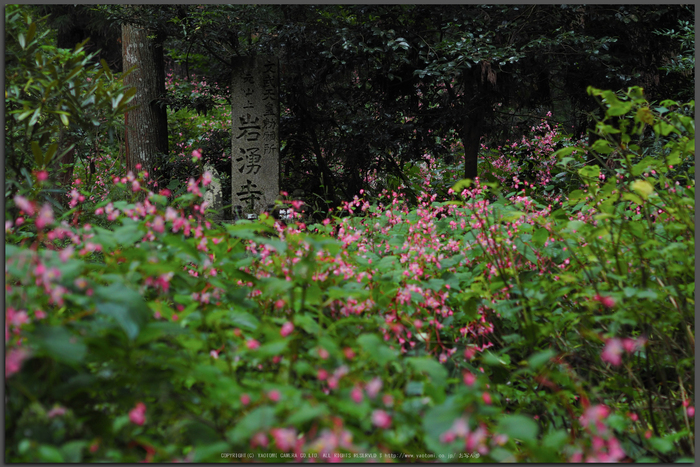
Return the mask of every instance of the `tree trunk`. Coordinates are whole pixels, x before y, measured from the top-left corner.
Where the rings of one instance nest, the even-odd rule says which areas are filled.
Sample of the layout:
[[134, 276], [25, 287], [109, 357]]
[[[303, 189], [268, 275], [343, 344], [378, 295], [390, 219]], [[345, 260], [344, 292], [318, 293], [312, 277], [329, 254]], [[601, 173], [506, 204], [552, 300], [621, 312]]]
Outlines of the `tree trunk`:
[[477, 120], [478, 118], [469, 118], [465, 119], [464, 127], [461, 132], [461, 137], [464, 150], [464, 178], [474, 180], [478, 175], [477, 167], [478, 161], [478, 154], [480, 147], [480, 142], [481, 136], [480, 125]]
[[163, 158], [168, 152], [167, 116], [166, 107], [159, 104], [158, 99], [165, 94], [165, 82], [163, 48], [163, 39], [148, 40], [148, 31], [130, 24], [123, 24], [122, 32], [123, 67], [125, 71], [134, 65], [138, 67], [124, 77], [124, 84], [137, 89], [132, 105], [139, 106], [125, 115], [125, 139], [127, 170], [137, 173], [136, 165], [141, 164], [141, 170], [148, 171], [150, 180], [155, 180], [160, 187], [165, 181], [165, 175], [161, 169]]

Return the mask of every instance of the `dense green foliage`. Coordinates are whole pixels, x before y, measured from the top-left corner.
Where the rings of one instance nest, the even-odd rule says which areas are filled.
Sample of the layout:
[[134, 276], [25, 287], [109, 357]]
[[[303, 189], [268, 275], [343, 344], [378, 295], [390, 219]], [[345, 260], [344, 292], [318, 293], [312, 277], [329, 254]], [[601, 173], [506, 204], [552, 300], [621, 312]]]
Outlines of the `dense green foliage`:
[[[170, 83], [172, 97], [201, 94], [213, 101], [208, 115], [191, 108], [171, 109], [174, 126], [172, 168], [188, 175], [185, 183], [154, 193], [144, 172], [124, 174], [101, 129], [93, 164], [78, 165], [64, 211], [43, 196], [54, 188], [47, 169], [62, 125], [93, 118], [109, 127], [126, 108], [129, 95], [105, 66], [92, 72], [85, 54], [41, 43], [41, 27], [18, 9], [6, 8], [9, 55], [26, 64], [39, 47], [48, 62], [67, 66], [8, 66], [8, 91], [6, 148], [11, 141], [20, 169], [6, 172], [5, 267], [5, 455], [8, 462], [242, 461], [299, 461], [470, 462], [687, 461], [694, 458], [694, 102], [649, 102], [639, 86], [620, 92], [586, 88], [601, 109], [594, 143], [586, 144], [544, 117], [511, 142], [481, 146], [481, 166], [489, 169], [480, 180], [462, 180], [464, 166], [428, 155], [403, 165], [400, 175], [378, 170], [374, 183], [318, 220], [303, 214], [305, 203], [294, 198], [280, 206], [292, 211], [286, 223], [268, 216], [224, 225], [207, 220], [202, 196], [213, 180], [204, 164], [225, 164], [225, 148], [215, 137], [222, 129], [220, 90], [198, 79], [181, 91], [178, 79]], [[83, 73], [97, 86], [70, 80]], [[460, 146], [449, 140], [451, 153]]]

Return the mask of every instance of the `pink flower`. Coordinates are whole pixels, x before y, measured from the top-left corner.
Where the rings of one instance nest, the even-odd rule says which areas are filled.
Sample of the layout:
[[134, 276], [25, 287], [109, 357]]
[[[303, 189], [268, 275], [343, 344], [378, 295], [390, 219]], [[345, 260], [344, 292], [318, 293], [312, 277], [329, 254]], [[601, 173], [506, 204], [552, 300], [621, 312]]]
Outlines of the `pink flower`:
[[250, 340], [246, 341], [246, 347], [250, 350], [255, 350], [259, 348], [260, 347], [260, 343], [257, 340], [253, 339], [248, 339]]
[[241, 395], [240, 398], [241, 403], [245, 406], [249, 404], [251, 400], [250, 396], [249, 395], [244, 393], [244, 394]]
[[641, 338], [635, 339], [625, 338], [623, 341], [623, 347], [628, 353], [632, 353], [643, 348], [646, 343], [646, 338]]
[[20, 195], [15, 195], [14, 199], [15, 203], [19, 208], [21, 210], [26, 214], [30, 216], [34, 214], [34, 208], [32, 203], [28, 200]]
[[378, 427], [384, 429], [388, 429], [391, 425], [391, 419], [390, 415], [386, 412], [382, 410], [374, 410], [371, 417], [373, 424]]
[[609, 416], [610, 410], [606, 406], [602, 405], [594, 405], [586, 409], [580, 419], [582, 426], [589, 427], [592, 423], [600, 431], [605, 431], [605, 425], [601, 422]]
[[193, 159], [198, 160], [200, 160], [202, 156], [201, 151], [202, 150], [194, 150], [192, 153], [192, 155]]
[[286, 337], [293, 332], [294, 328], [294, 324], [288, 321], [283, 325], [280, 331], [280, 333], [282, 337]]
[[319, 369], [317, 373], [317, 379], [320, 379], [318, 380], [323, 381], [327, 379], [328, 377], [328, 372], [324, 369]]
[[135, 405], [137, 406], [129, 412], [129, 418], [131, 422], [137, 425], [143, 425], [146, 420], [145, 416], [146, 408], [145, 403], [140, 402]]
[[687, 409], [687, 413], [688, 417], [693, 418], [694, 416], [695, 410], [693, 406], [689, 406]]
[[624, 350], [622, 341], [618, 338], [613, 338], [607, 340], [605, 347], [602, 352], [601, 357], [602, 360], [611, 364], [617, 366], [621, 364], [623, 351]]
[[351, 397], [355, 403], [359, 404], [363, 399], [363, 392], [361, 388], [357, 386], [355, 386], [351, 391]]
[[271, 401], [272, 400], [274, 402], [278, 402], [280, 399], [281, 395], [279, 391], [277, 390], [271, 390], [267, 394]]
[[252, 437], [251, 442], [251, 448], [255, 448], [255, 447], [259, 446], [263, 448], [267, 448], [268, 446], [268, 439], [264, 432], [258, 432]]
[[464, 374], [463, 378], [464, 382], [467, 386], [472, 386], [476, 381], [476, 377], [471, 372], [467, 371]]
[[381, 380], [377, 377], [373, 379], [367, 384], [366, 389], [367, 393], [370, 398], [375, 398], [381, 389], [383, 384]]
[[66, 413], [66, 409], [65, 408], [60, 406], [57, 406], [53, 408], [47, 413], [48, 418], [53, 418], [56, 416], [61, 416], [65, 414]]
[[39, 170], [41, 171], [36, 172], [36, 177], [39, 182], [42, 182], [48, 179], [48, 172], [43, 170]]
[[212, 175], [209, 171], [205, 171], [202, 177], [202, 182], [204, 186], [208, 186], [212, 181]]
[[47, 225], [54, 222], [53, 212], [49, 204], [45, 203], [42, 207], [36, 219], [35, 224], [39, 229], [43, 229]]
[[292, 428], [288, 429], [280, 428], [274, 428], [270, 430], [270, 433], [273, 437], [276, 445], [279, 450], [283, 451], [287, 451], [294, 447], [297, 437], [296, 430]]
[[482, 398], [487, 405], [491, 405], [492, 401], [492, 399], [489, 393], [488, 392], [484, 392], [482, 395]]
[[326, 359], [329, 357], [329, 352], [325, 349], [321, 347], [321, 348], [318, 349], [318, 353], [320, 357], [321, 358], [325, 360]]
[[605, 307], [608, 308], [612, 308], [615, 304], [615, 300], [610, 296], [601, 296], [600, 294], [596, 294], [593, 298], [593, 300], [598, 301]]
[[18, 372], [21, 368], [23, 361], [29, 357], [29, 352], [23, 348], [13, 348], [6, 354], [5, 361], [5, 375], [6, 379]]

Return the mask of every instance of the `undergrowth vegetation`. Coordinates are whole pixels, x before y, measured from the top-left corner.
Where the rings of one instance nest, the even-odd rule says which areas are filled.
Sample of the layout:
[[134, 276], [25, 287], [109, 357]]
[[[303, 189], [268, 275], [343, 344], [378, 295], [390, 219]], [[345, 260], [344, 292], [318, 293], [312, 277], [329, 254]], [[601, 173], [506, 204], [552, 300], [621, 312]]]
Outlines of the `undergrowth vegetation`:
[[[11, 462], [330, 461], [552, 462], [691, 461], [694, 457], [694, 103], [647, 103], [639, 87], [619, 93], [588, 88], [606, 110], [593, 145], [583, 145], [542, 122], [538, 136], [500, 148], [483, 148], [484, 177], [474, 182], [459, 180], [460, 168], [426, 156], [407, 183], [371, 196], [353, 198], [320, 222], [301, 215], [302, 202], [290, 200], [291, 218], [285, 222], [263, 215], [259, 220], [220, 224], [207, 220], [203, 195], [213, 179], [197, 149], [188, 162], [199, 169], [178, 194], [149, 191], [146, 172], [116, 176], [105, 182], [104, 198], [90, 200], [91, 188], [76, 183], [66, 213], [41, 197], [51, 187], [43, 158], [5, 203], [5, 323], [6, 459]], [[512, 155], [513, 151], [529, 151], [531, 163]]]

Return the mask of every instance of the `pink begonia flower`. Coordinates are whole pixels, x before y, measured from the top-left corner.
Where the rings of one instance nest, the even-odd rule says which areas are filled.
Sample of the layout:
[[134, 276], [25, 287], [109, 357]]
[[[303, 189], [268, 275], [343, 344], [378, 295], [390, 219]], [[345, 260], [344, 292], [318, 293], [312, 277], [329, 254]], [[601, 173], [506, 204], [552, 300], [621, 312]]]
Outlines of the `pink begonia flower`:
[[476, 381], [476, 376], [472, 373], [468, 371], [467, 370], [464, 374], [463, 378], [464, 382], [467, 386], [472, 386]]
[[16, 205], [25, 213], [30, 216], [34, 214], [34, 207], [32, 203], [28, 200], [20, 195], [15, 195], [14, 200]]
[[286, 337], [293, 332], [294, 328], [294, 327], [293, 323], [289, 322], [285, 322], [280, 331], [280, 333], [282, 337]]
[[39, 182], [43, 182], [43, 181], [47, 180], [49, 175], [47, 171], [41, 170], [37, 172], [36, 173], [36, 177]]
[[366, 391], [369, 397], [373, 399], [374, 398], [375, 398], [381, 389], [383, 384], [381, 380], [377, 377], [376, 377], [370, 381], [367, 385], [366, 387]]
[[489, 393], [488, 392], [484, 392], [482, 395], [482, 397], [484, 401], [487, 405], [491, 405], [492, 403], [492, 399]]
[[688, 417], [693, 418], [694, 416], [695, 410], [693, 406], [689, 406], [687, 409], [687, 413]]
[[202, 177], [202, 182], [204, 186], [208, 186], [212, 181], [212, 175], [209, 171], [205, 171]]
[[623, 341], [623, 347], [628, 353], [632, 353], [639, 350], [643, 349], [647, 341], [642, 337], [637, 339], [625, 338]]
[[260, 343], [257, 340], [253, 339], [248, 339], [250, 340], [246, 341], [246, 347], [250, 350], [254, 350], [260, 347]]
[[598, 404], [587, 408], [579, 419], [583, 427], [588, 427], [593, 423], [599, 432], [604, 432], [606, 428], [602, 421], [610, 414], [610, 410], [606, 406]]
[[259, 446], [263, 448], [267, 448], [269, 443], [267, 436], [262, 432], [258, 432], [252, 437], [251, 442], [251, 448], [255, 449], [255, 447]]
[[593, 300], [600, 302], [604, 307], [608, 308], [612, 308], [615, 304], [615, 300], [610, 296], [601, 296], [600, 294], [596, 294], [593, 298]]
[[385, 429], [389, 428], [391, 425], [391, 416], [387, 412], [378, 409], [373, 411], [371, 418], [374, 425], [380, 428]]
[[351, 397], [355, 403], [359, 404], [363, 399], [363, 392], [362, 390], [359, 386], [355, 386], [351, 391]]
[[279, 450], [283, 451], [287, 451], [294, 447], [295, 443], [297, 439], [297, 435], [296, 430], [292, 428], [288, 429], [282, 428], [274, 428], [270, 430], [270, 433], [273, 437], [276, 445]]
[[279, 401], [281, 397], [281, 393], [277, 390], [270, 390], [267, 395], [273, 402], [277, 402]]
[[143, 425], [146, 420], [145, 414], [146, 410], [145, 403], [140, 402], [135, 405], [137, 406], [129, 412], [129, 418], [131, 422], [137, 425]]
[[57, 406], [53, 408], [47, 413], [48, 418], [53, 418], [57, 416], [61, 416], [65, 414], [66, 413], [66, 409], [65, 408], [60, 406]]
[[192, 153], [192, 157], [197, 160], [200, 160], [202, 156], [201, 151], [199, 150], [194, 150]]
[[319, 369], [317, 373], [317, 379], [320, 379], [318, 380], [323, 381], [327, 379], [328, 377], [328, 372], [324, 369]]
[[35, 224], [38, 229], [42, 229], [49, 224], [54, 222], [53, 212], [51, 206], [47, 203], [45, 203], [40, 210], [35, 222]]
[[20, 371], [23, 361], [27, 359], [30, 355], [29, 351], [23, 348], [13, 348], [6, 354], [5, 361], [5, 375], [6, 379], [16, 373]]
[[613, 338], [607, 340], [605, 347], [601, 354], [601, 359], [604, 361], [616, 366], [620, 365], [622, 361], [622, 356], [624, 349], [621, 339], [617, 338]]
[[243, 394], [240, 396], [240, 400], [241, 402], [244, 406], [249, 404], [251, 400], [250, 396], [247, 394]]

